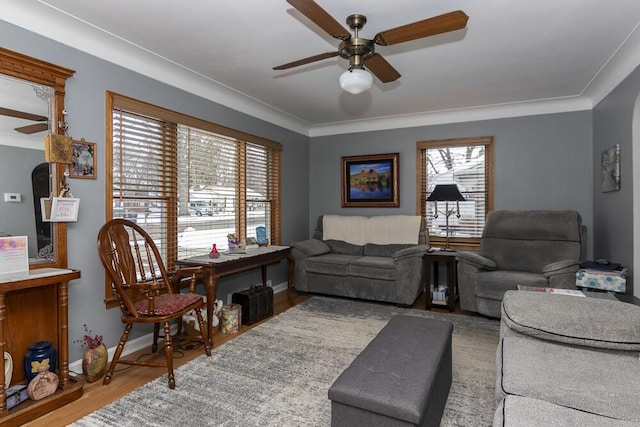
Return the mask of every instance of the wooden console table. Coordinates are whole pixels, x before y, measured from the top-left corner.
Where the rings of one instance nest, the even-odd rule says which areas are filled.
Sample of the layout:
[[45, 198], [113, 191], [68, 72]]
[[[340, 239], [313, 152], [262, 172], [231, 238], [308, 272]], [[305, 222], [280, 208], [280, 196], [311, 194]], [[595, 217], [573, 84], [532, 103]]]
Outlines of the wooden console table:
[[292, 280], [295, 262], [291, 252], [291, 247], [285, 246], [267, 246], [252, 250], [248, 250], [246, 254], [232, 254], [226, 255], [222, 253], [219, 258], [212, 259], [206, 255], [193, 257], [176, 261], [176, 266], [199, 266], [204, 267], [207, 298], [207, 329], [209, 344], [213, 347], [213, 329], [212, 320], [218, 282], [219, 278], [254, 269], [260, 267], [262, 271], [262, 284], [266, 287], [266, 266], [278, 263], [286, 259], [289, 263], [287, 297], [291, 302]]
[[68, 281], [80, 278], [80, 271], [76, 270], [52, 268], [30, 270], [28, 278], [0, 281], [0, 355], [7, 351], [12, 355], [14, 363], [12, 382], [17, 384], [25, 381], [23, 357], [31, 343], [43, 340], [52, 341], [58, 350], [58, 364], [56, 373], [59, 377], [59, 389], [52, 395], [37, 401], [28, 400], [7, 411], [6, 404], [6, 392], [4, 370], [4, 358], [0, 358], [0, 425], [21, 425], [81, 397], [83, 390], [83, 380], [71, 379], [69, 375], [68, 330]]

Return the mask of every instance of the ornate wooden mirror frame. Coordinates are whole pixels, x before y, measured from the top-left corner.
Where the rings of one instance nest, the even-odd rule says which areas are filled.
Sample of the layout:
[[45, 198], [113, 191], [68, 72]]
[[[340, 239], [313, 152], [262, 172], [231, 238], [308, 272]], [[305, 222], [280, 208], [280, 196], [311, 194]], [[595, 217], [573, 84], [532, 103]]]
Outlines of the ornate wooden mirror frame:
[[[0, 73], [20, 79], [52, 87], [54, 91], [50, 132], [63, 135], [65, 130], [62, 128], [66, 79], [72, 76], [75, 71], [37, 59], [0, 47]], [[60, 267], [58, 268], [67, 268], [67, 233], [66, 222], [52, 223], [52, 230], [54, 245], [54, 254], [55, 258], [53, 262], [40, 262], [30, 263], [30, 268]], [[64, 165], [51, 163], [50, 168], [52, 190], [57, 191], [63, 181]]]

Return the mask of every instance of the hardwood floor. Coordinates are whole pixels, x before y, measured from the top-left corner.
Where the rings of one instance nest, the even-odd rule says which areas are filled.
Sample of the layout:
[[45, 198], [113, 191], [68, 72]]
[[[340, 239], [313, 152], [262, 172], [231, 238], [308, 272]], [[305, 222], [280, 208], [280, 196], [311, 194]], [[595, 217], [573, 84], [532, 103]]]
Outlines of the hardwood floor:
[[[42, 426], [51, 427], [64, 426], [75, 421], [160, 376], [166, 373], [165, 368], [131, 367], [124, 365], [118, 365], [109, 385], [103, 386], [102, 380], [92, 383], [85, 384], [83, 396], [79, 399], [59, 409], [30, 422], [25, 426]], [[174, 349], [174, 369], [190, 361], [204, 352], [201, 346], [195, 349]], [[286, 292], [281, 292], [274, 295], [274, 314], [279, 314], [291, 307], [286, 298]], [[214, 337], [215, 346], [219, 346], [227, 341], [236, 337], [261, 323], [260, 322], [250, 326], [242, 326], [240, 333], [231, 335], [217, 332]], [[422, 294], [411, 307], [424, 310], [426, 295]], [[299, 295], [294, 292], [293, 303], [298, 304], [311, 297], [310, 295]], [[163, 361], [165, 354], [161, 350], [149, 359]], [[449, 312], [446, 308], [434, 307], [432, 311]], [[145, 351], [141, 351], [131, 357], [145, 356]], [[457, 302], [455, 313], [462, 313]], [[180, 385], [180, 378], [176, 376], [176, 384]]]

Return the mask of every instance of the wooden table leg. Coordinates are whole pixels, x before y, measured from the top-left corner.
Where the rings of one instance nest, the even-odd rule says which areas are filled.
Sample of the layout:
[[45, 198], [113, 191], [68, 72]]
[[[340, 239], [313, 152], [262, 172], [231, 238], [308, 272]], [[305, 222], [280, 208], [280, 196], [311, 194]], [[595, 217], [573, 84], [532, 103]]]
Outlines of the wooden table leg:
[[449, 295], [448, 307], [449, 311], [453, 311], [455, 308], [456, 295], [455, 290], [457, 278], [456, 279], [455, 264], [456, 262], [455, 257], [451, 257], [451, 259], [447, 261], [448, 272], [447, 275]]
[[207, 269], [206, 291], [207, 295], [207, 332], [209, 345], [212, 350], [214, 346], [213, 339], [213, 324], [212, 320], [214, 315], [214, 306], [216, 297], [217, 285], [218, 278], [215, 274], [211, 269]]
[[432, 304], [432, 299], [433, 297], [431, 289], [431, 261], [426, 255], [423, 259], [424, 268], [425, 282], [425, 288], [426, 298], [425, 309], [430, 311]]
[[287, 295], [288, 301], [290, 305], [293, 305], [292, 296], [293, 281], [293, 277], [295, 265], [295, 259], [290, 253], [288, 256], [287, 254], [288, 268], [287, 291]]
[[267, 286], [267, 267], [266, 265], [262, 265], [261, 267], [262, 283], [263, 286]]

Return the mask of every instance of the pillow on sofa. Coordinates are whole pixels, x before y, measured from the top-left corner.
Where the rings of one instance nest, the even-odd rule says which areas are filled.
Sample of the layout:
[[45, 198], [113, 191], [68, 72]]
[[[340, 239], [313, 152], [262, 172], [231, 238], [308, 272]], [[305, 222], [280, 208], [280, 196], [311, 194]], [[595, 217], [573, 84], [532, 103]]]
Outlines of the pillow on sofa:
[[364, 256], [390, 257], [392, 257], [395, 252], [415, 245], [409, 244], [393, 244], [381, 245], [369, 243], [364, 246]]
[[332, 253], [348, 255], [363, 255], [363, 246], [351, 244], [344, 241], [338, 240], [323, 240], [329, 246]]

